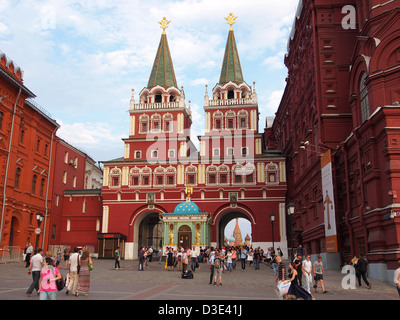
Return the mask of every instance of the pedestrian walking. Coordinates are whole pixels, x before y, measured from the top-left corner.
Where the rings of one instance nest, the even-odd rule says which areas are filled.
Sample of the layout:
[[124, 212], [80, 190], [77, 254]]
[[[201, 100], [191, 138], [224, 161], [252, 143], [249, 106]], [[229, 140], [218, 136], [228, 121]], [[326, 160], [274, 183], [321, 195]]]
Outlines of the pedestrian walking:
[[217, 280], [219, 281], [219, 285], [222, 286], [222, 279], [223, 265], [223, 261], [220, 256], [220, 254], [218, 251], [215, 253], [214, 266], [214, 286], [217, 286]]
[[174, 270], [174, 263], [173, 258], [174, 260], [174, 255], [172, 251], [172, 248], [169, 248], [169, 250], [167, 254], [167, 265], [168, 271]]
[[240, 251], [241, 267], [243, 272], [244, 270], [245, 272], [246, 264], [247, 254], [248, 252], [245, 247], [242, 247]]
[[236, 269], [237, 255], [237, 249], [234, 247], [232, 251], [232, 269]]
[[327, 291], [325, 289], [323, 280], [324, 274], [324, 270], [323, 266], [322, 257], [320, 256], [318, 256], [318, 260], [313, 263], [313, 272], [315, 284], [314, 285], [315, 292], [317, 292], [317, 288], [318, 282], [320, 282], [323, 294], [327, 293]]
[[313, 296], [301, 286], [298, 280], [298, 268], [295, 262], [291, 262], [289, 265], [289, 268], [291, 272], [290, 285], [287, 295], [287, 298], [291, 300], [314, 300]]
[[183, 248], [182, 251], [182, 260], [181, 258], [182, 264], [182, 273], [184, 273], [188, 270], [188, 266], [189, 258], [187, 253]]
[[117, 270], [121, 268], [120, 265], [120, 249], [121, 248], [117, 247], [114, 253], [115, 261], [115, 269]]
[[361, 278], [362, 278], [365, 283], [368, 287], [368, 289], [371, 289], [371, 286], [367, 279], [367, 262], [362, 254], [361, 253], [360, 258], [357, 259], [355, 256], [352, 261], [352, 263], [354, 259], [354, 261], [353, 265], [356, 271], [356, 276], [358, 280], [359, 286], [360, 287], [362, 287]]
[[285, 275], [286, 269], [285, 265], [282, 260], [282, 257], [278, 255], [275, 260], [276, 260], [277, 266], [277, 275], [276, 282], [279, 281], [285, 281]]
[[398, 267], [395, 271], [394, 275], [394, 279], [393, 280], [396, 287], [397, 291], [399, 295], [400, 298], [400, 259], [398, 259]]
[[251, 266], [254, 260], [254, 251], [251, 249], [250, 249], [248, 254], [247, 257], [247, 261], [249, 262], [249, 266]]
[[195, 249], [196, 249], [194, 245], [193, 248], [190, 254], [191, 259], [190, 264], [191, 262], [191, 268], [192, 272], [195, 272], [196, 268], [196, 266], [198, 263], [198, 255]]
[[69, 283], [66, 292], [67, 296], [71, 290], [73, 295], [77, 296], [77, 287], [79, 279], [80, 258], [79, 249], [78, 247], [74, 247], [74, 252], [70, 257], [68, 261], [69, 269]]
[[60, 246], [57, 250], [56, 259], [56, 265], [54, 265], [58, 268], [62, 269], [62, 264], [61, 266], [62, 260], [62, 255], [63, 255]]
[[302, 272], [305, 278], [304, 287], [309, 293], [311, 293], [312, 277], [312, 266], [311, 259], [310, 255], [306, 255], [306, 259], [302, 261]]
[[268, 248], [267, 250], [267, 254], [266, 258], [267, 266], [271, 268], [271, 248]]
[[256, 248], [253, 255], [254, 265], [254, 270], [258, 270], [259, 268], [259, 266], [261, 258], [261, 253], [258, 247], [257, 250]]
[[80, 267], [78, 283], [77, 288], [76, 297], [81, 292], [84, 296], [88, 296], [90, 287], [90, 270], [89, 266], [92, 266], [92, 261], [88, 251], [86, 249], [85, 252], [84, 250], [80, 259]]
[[25, 258], [25, 267], [28, 268], [30, 264], [30, 261], [33, 250], [34, 250], [31, 242], [29, 242], [27, 249], [26, 247]]
[[139, 263], [138, 270], [140, 271], [144, 271], [145, 255], [145, 251], [146, 253], [145, 247], [142, 247], [139, 252]]
[[232, 264], [232, 251], [230, 248], [227, 253], [227, 267], [228, 273], [231, 273], [233, 271]]
[[276, 276], [277, 272], [277, 265], [278, 265], [276, 260], [277, 256], [275, 253], [275, 250], [271, 250], [271, 264], [273, 271], [274, 276]]
[[302, 277], [303, 273], [302, 268], [302, 256], [299, 254], [297, 254], [296, 260], [294, 262], [296, 267], [297, 273], [297, 280], [300, 286], [302, 286]]
[[210, 271], [210, 279], [209, 284], [212, 284], [212, 282], [214, 275], [214, 268], [215, 256], [215, 252], [213, 248], [211, 248], [210, 251], [209, 255], [208, 260]]
[[159, 257], [158, 265], [159, 263], [160, 265], [162, 261], [163, 251], [162, 253], [162, 248], [160, 247], [158, 251]]
[[56, 300], [57, 296], [58, 289], [57, 288], [56, 281], [62, 278], [62, 276], [57, 267], [55, 267], [53, 259], [46, 257], [43, 263], [43, 266], [40, 273], [40, 278], [39, 289], [38, 293], [40, 293], [40, 300]]
[[30, 264], [28, 268], [28, 274], [32, 274], [32, 282], [30, 286], [26, 292], [26, 295], [31, 296], [32, 293], [34, 289], [36, 290], [39, 295], [39, 289], [40, 273], [42, 268], [43, 262], [43, 250], [40, 248], [38, 248], [35, 255], [30, 259]]
[[69, 245], [66, 245], [66, 248], [64, 250], [64, 255], [65, 267], [67, 270], [68, 266], [68, 262], [70, 257], [70, 249]]
[[277, 283], [277, 287], [281, 296], [285, 299], [288, 291], [289, 285], [286, 280], [286, 274], [285, 276], [286, 269], [285, 265], [282, 260], [281, 256], [278, 255], [276, 258], [277, 268], [277, 270], [275, 282]]

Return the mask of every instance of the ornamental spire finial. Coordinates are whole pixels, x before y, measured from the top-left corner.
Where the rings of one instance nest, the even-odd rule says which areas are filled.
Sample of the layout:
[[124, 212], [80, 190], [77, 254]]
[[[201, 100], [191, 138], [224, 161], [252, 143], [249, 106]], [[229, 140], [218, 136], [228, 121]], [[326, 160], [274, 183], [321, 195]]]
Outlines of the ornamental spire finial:
[[158, 23], [160, 24], [162, 29], [163, 29], [163, 34], [166, 34], [166, 31], [165, 31], [171, 21], [169, 21], [165, 18], [167, 17], [163, 17], [163, 20]]
[[232, 27], [235, 22], [235, 20], [239, 17], [236, 17], [232, 14], [234, 13], [229, 13], [228, 17], [225, 18], [226, 21], [227, 19], [229, 26], [230, 24], [230, 30], [233, 30], [233, 27]]

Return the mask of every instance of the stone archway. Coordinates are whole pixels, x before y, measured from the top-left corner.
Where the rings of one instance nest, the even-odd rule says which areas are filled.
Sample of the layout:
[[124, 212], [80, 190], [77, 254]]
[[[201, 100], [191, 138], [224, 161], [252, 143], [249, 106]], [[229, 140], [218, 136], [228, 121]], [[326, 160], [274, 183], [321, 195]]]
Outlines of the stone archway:
[[152, 246], [155, 251], [160, 247], [160, 240], [162, 243], [163, 235], [163, 229], [160, 218], [160, 215], [166, 211], [161, 207], [155, 205], [151, 208], [144, 206], [135, 211], [130, 218], [130, 228], [126, 244], [125, 259], [134, 260], [138, 258], [138, 253], [142, 245], [143, 246]]
[[139, 229], [138, 242], [139, 248], [143, 246], [152, 247], [154, 251], [158, 251], [159, 248], [162, 248], [163, 230], [163, 224], [160, 218], [158, 213], [154, 212], [145, 215], [141, 222], [140, 221]]
[[[217, 224], [217, 246], [222, 247], [224, 244], [224, 235], [225, 237], [224, 231], [228, 223], [237, 218], [243, 218], [247, 220], [251, 223], [251, 227], [253, 230], [253, 225], [251, 221], [247, 215], [240, 211], [231, 210], [226, 212], [222, 215], [221, 216]], [[242, 233], [243, 243], [244, 241], [244, 237], [247, 235]]]

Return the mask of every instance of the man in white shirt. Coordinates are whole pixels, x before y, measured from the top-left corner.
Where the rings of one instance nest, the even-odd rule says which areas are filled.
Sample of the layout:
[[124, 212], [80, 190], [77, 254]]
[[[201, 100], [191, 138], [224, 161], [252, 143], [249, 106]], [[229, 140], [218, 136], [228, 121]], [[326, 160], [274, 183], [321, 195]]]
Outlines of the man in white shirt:
[[40, 274], [43, 262], [43, 251], [40, 247], [35, 251], [37, 252], [31, 259], [28, 271], [28, 274], [32, 273], [32, 278], [33, 280], [30, 286], [26, 292], [26, 295], [31, 296], [32, 293], [34, 289], [37, 291], [39, 290], [39, 286]]
[[73, 295], [77, 295], [77, 287], [79, 278], [78, 267], [79, 262], [80, 258], [79, 252], [79, 248], [74, 248], [74, 253], [70, 256], [69, 261], [69, 274], [70, 278], [66, 292], [67, 295], [70, 291], [72, 288], [72, 293]]
[[193, 248], [193, 249], [190, 254], [191, 262], [190, 260], [191, 266], [192, 273], [193, 272], [195, 272], [197, 259], [198, 255], [198, 252], [197, 254], [196, 249], [194, 245]]
[[306, 259], [302, 261], [302, 271], [305, 278], [304, 288], [311, 294], [311, 290], [312, 278], [312, 263], [310, 259], [310, 255], [306, 255]]
[[26, 252], [25, 263], [26, 261], [25, 267], [28, 268], [30, 264], [30, 261], [31, 255], [33, 251], [33, 247], [31, 242], [29, 242], [28, 249], [27, 247], [25, 254]]

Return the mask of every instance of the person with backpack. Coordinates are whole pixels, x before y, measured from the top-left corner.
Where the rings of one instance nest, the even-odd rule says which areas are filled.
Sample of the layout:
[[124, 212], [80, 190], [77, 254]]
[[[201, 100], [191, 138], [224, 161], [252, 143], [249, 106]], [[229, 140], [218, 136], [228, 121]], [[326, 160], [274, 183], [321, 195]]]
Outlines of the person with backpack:
[[214, 267], [215, 257], [215, 253], [213, 248], [211, 248], [210, 251], [208, 258], [208, 261], [210, 269], [210, 279], [209, 284], [212, 284], [212, 282], [214, 275]]
[[214, 266], [214, 286], [217, 286], [217, 278], [219, 281], [219, 285], [222, 286], [222, 279], [223, 265], [223, 261], [220, 256], [220, 254], [217, 250], [217, 252], [215, 252]]
[[41, 278], [40, 280], [38, 293], [40, 294], [40, 300], [56, 300], [58, 289], [56, 283], [56, 281], [62, 278], [62, 276], [58, 269], [54, 265], [54, 261], [50, 258], [45, 258], [40, 274]]

